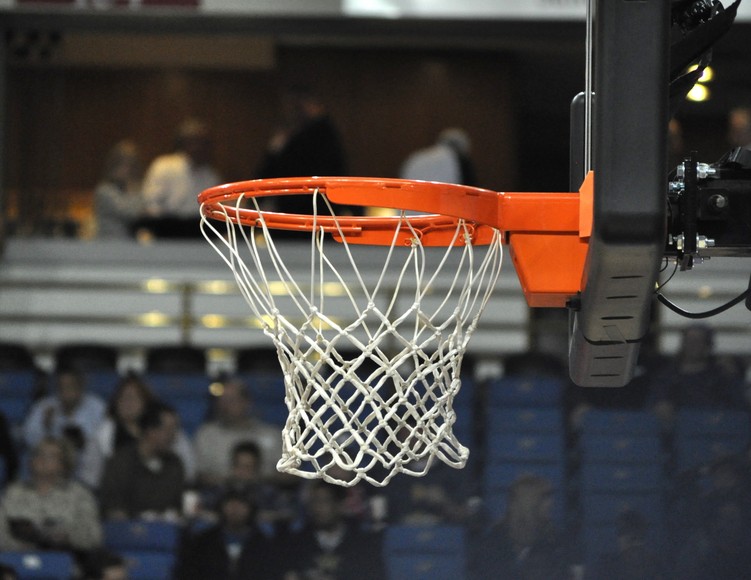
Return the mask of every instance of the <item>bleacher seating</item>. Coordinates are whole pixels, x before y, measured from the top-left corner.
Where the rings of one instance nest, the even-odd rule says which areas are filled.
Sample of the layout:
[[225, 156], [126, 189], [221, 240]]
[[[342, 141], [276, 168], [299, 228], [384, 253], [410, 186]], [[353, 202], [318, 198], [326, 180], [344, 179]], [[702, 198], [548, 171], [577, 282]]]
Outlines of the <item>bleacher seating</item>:
[[506, 507], [508, 490], [518, 477], [527, 474], [537, 475], [548, 479], [553, 487], [555, 499], [554, 515], [560, 524], [564, 521], [567, 499], [565, 433], [564, 417], [559, 405], [562, 393], [562, 382], [548, 377], [514, 377], [494, 381], [488, 385], [484, 422], [484, 440], [485, 460], [482, 477], [482, 493], [486, 516], [492, 520], [502, 517]]
[[180, 537], [180, 526], [176, 523], [161, 521], [131, 520], [108, 520], [103, 523], [104, 545], [108, 548], [117, 551], [143, 551], [148, 550], [156, 552], [171, 552], [176, 548]]
[[751, 431], [748, 412], [722, 409], [682, 409], [677, 412], [673, 434], [673, 450], [675, 461], [675, 469], [679, 472], [707, 465], [725, 455], [743, 453], [751, 441]]
[[466, 533], [464, 527], [443, 525], [425, 526], [394, 525], [386, 529], [384, 544], [384, 556], [389, 579], [400, 580], [407, 578], [417, 580], [453, 580], [466, 577]]
[[73, 578], [74, 568], [74, 561], [72, 555], [66, 552], [50, 551], [26, 551], [24, 552], [0, 552], [0, 562], [12, 567], [15, 571], [19, 580], [69, 580]]
[[166, 552], [158, 552], [147, 550], [126, 550], [119, 553], [125, 561], [128, 571], [128, 580], [163, 580], [171, 578], [175, 562], [175, 555], [174, 551]]

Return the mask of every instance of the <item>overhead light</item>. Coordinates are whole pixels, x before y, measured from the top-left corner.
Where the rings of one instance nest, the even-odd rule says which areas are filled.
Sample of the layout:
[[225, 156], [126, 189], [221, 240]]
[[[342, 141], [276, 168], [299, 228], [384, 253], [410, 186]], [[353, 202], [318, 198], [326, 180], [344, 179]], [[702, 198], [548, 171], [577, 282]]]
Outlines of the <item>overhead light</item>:
[[708, 100], [710, 96], [710, 92], [708, 88], [701, 84], [697, 84], [687, 93], [687, 99], [694, 102], [702, 102]]
[[698, 80], [698, 82], [703, 83], [708, 83], [712, 81], [714, 77], [714, 71], [711, 66], [707, 66], [704, 70], [701, 77]]
[[[714, 77], [714, 69], [710, 66], [706, 66], [703, 71], [697, 82], [702, 83], [708, 83], [712, 81]], [[692, 72], [698, 69], [698, 65], [694, 64], [687, 69], [687, 72]]]

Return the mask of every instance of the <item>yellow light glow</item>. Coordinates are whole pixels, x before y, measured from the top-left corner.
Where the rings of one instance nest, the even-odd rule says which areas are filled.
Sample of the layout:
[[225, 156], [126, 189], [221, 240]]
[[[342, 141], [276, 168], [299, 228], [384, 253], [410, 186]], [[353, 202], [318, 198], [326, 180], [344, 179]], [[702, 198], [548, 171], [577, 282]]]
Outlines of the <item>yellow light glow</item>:
[[346, 296], [346, 290], [344, 286], [340, 283], [329, 282], [322, 285], [322, 291], [324, 296]]
[[269, 292], [273, 295], [282, 296], [288, 294], [287, 286], [285, 283], [278, 281], [274, 282], [268, 282], [268, 288]]
[[155, 293], [165, 293], [169, 291], [170, 284], [167, 280], [161, 279], [149, 279], [144, 282], [143, 286], [146, 292]]
[[711, 82], [714, 78], [714, 71], [711, 67], [707, 66], [704, 70], [702, 75], [697, 82], [703, 83], [707, 83]]
[[213, 314], [209, 314], [201, 317], [201, 323], [204, 327], [209, 328], [222, 328], [227, 326], [228, 322], [227, 317], [221, 315]]
[[[704, 68], [701, 76], [697, 81], [701, 83], [706, 83], [711, 82], [714, 78], [714, 70], [709, 66]], [[687, 72], [692, 72], [698, 69], [698, 65], [691, 65], [687, 70]]]
[[700, 84], [696, 84], [689, 92], [687, 95], [687, 99], [691, 101], [698, 102], [702, 102], [708, 100], [710, 96], [710, 92], [708, 88]]
[[214, 382], [209, 385], [209, 391], [211, 395], [215, 397], [219, 397], [223, 395], [224, 389], [224, 384], [220, 382]]
[[713, 291], [712, 287], [705, 285], [704, 285], [700, 287], [699, 288], [697, 292], [698, 297], [702, 299], [707, 299], [713, 296]]
[[222, 280], [211, 280], [201, 283], [201, 289], [204, 293], [213, 294], [226, 294], [234, 292], [236, 287], [235, 283]]
[[155, 311], [137, 315], [137, 320], [140, 325], [148, 327], [161, 327], [169, 325], [170, 317], [163, 313]]

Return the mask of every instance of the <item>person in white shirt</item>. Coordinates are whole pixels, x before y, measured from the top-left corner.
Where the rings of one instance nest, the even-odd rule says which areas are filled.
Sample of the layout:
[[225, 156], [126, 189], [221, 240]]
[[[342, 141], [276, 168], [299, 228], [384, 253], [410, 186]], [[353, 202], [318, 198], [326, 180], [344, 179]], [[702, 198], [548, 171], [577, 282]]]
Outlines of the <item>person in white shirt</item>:
[[278, 477], [276, 470], [276, 464], [281, 457], [282, 449], [282, 441], [281, 428], [268, 424], [253, 416], [252, 411], [252, 399], [246, 387], [240, 380], [234, 379], [224, 382], [222, 393], [215, 399], [215, 415], [213, 419], [204, 423], [198, 430], [194, 439], [198, 481], [201, 486], [221, 485], [231, 473], [232, 450], [239, 443], [245, 441], [254, 442], [260, 450], [263, 459], [260, 468], [261, 475], [266, 478]]
[[470, 159], [470, 139], [463, 130], [456, 128], [450, 128], [442, 131], [434, 145], [413, 152], [405, 161], [400, 171], [400, 177], [405, 179], [433, 181], [474, 186], [476, 181], [474, 169]]
[[158, 157], [152, 162], [145, 176], [143, 187], [143, 195], [147, 213], [151, 218], [171, 220], [191, 220], [196, 233], [198, 232], [197, 220], [198, 210], [197, 196], [205, 189], [221, 184], [221, 178], [211, 164], [212, 144], [208, 127], [205, 123], [197, 119], [189, 119], [181, 124], [177, 135], [175, 151]]

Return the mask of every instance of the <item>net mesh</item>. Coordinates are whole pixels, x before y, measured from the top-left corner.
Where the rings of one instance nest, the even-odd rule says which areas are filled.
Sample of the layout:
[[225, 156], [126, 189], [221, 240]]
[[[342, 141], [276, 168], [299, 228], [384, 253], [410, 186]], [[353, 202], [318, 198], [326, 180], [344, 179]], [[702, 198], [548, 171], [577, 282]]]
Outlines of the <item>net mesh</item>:
[[[202, 218], [201, 227], [205, 237], [232, 270], [245, 300], [276, 348], [285, 378], [285, 402], [290, 414], [282, 431], [283, 451], [277, 470], [350, 487], [362, 480], [381, 487], [398, 473], [423, 476], [437, 459], [457, 469], [465, 466], [469, 453], [452, 432], [457, 417], [452, 405], [461, 385], [461, 365], [465, 349], [500, 273], [502, 258], [501, 235], [497, 230], [490, 245], [474, 247], [470, 242], [471, 229], [460, 220], [454, 233], [457, 244], [439, 248], [424, 248], [415, 232], [408, 247], [379, 246], [377, 259], [372, 247], [333, 243], [314, 225], [309, 237], [310, 265], [309, 280], [294, 279], [288, 266], [291, 254], [298, 263], [305, 244], [276, 244], [261, 214], [255, 226], [240, 226], [236, 209], [247, 202], [259, 209], [255, 198], [244, 201], [242, 195], [235, 206], [224, 206], [224, 222]], [[313, 196], [314, 220], [320, 206], [328, 216], [335, 213], [325, 196], [317, 191]], [[410, 216], [403, 213], [397, 221], [394, 238], [403, 227], [410, 231]], [[357, 266], [367, 260], [369, 278]]]

